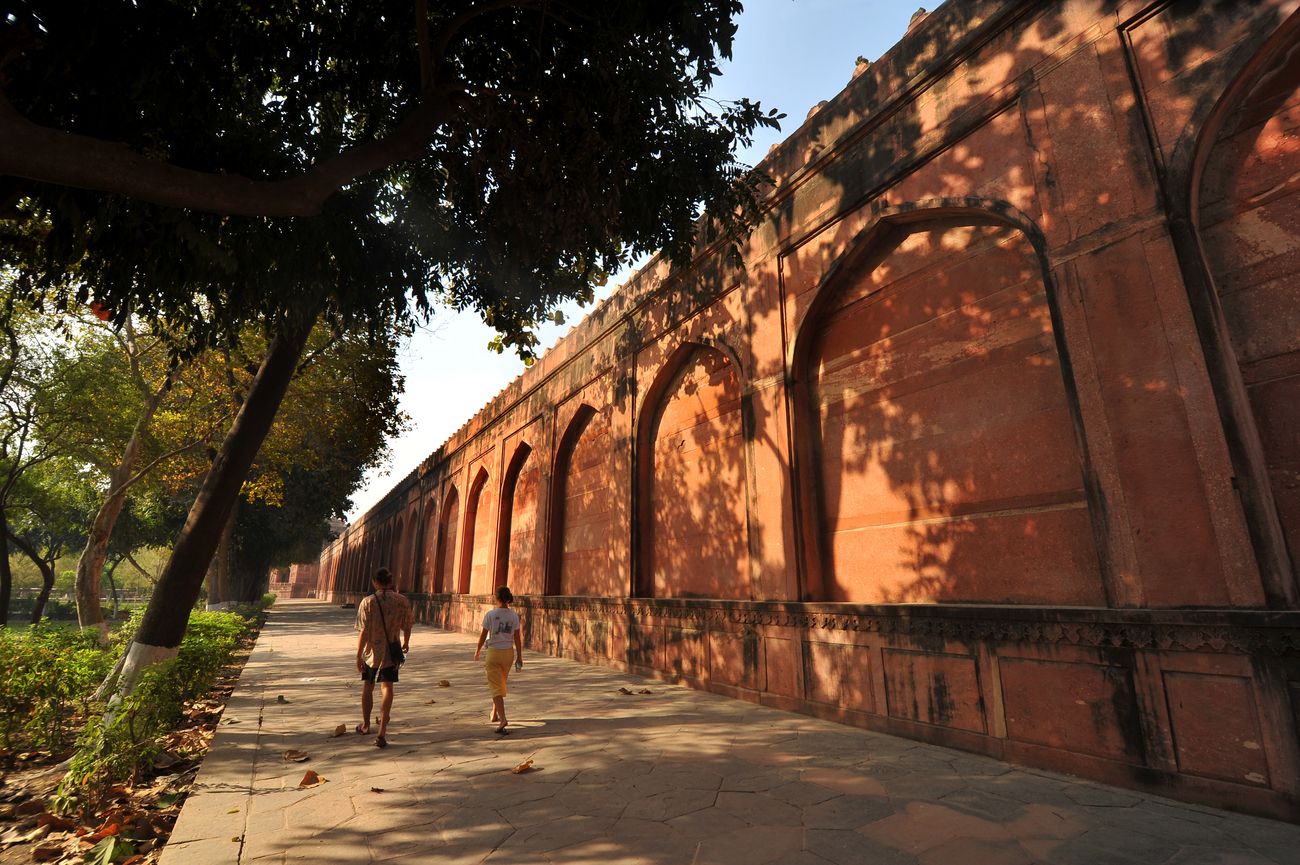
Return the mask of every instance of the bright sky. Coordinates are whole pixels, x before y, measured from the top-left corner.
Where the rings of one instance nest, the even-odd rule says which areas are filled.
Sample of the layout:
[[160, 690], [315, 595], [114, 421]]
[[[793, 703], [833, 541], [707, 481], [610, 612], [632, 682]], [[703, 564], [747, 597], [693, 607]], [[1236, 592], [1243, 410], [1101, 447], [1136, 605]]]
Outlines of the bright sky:
[[[758, 163], [769, 148], [801, 125], [810, 107], [839, 93], [849, 81], [858, 55], [875, 61], [902, 37], [919, 0], [747, 0], [745, 11], [739, 20], [733, 60], [723, 66], [723, 76], [713, 91], [718, 99], [750, 98], [788, 114], [780, 132], [759, 129], [754, 146], [740, 156], [748, 165]], [[485, 348], [494, 335], [473, 313], [445, 314], [413, 338], [401, 357], [407, 387], [400, 406], [411, 420], [407, 433], [391, 442], [392, 458], [386, 466], [368, 473], [348, 515], [349, 522], [362, 515], [524, 369], [514, 354], [498, 355]], [[551, 347], [584, 313], [579, 307], [564, 307], [569, 324], [544, 327], [539, 333], [543, 347]], [[596, 296], [599, 302], [623, 280], [617, 278]]]

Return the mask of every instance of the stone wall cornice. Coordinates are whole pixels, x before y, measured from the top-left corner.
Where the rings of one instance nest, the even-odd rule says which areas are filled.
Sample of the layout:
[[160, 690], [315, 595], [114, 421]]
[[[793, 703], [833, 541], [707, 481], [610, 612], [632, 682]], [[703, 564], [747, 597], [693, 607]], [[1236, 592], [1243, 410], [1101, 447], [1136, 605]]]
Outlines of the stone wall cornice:
[[[874, 605], [765, 601], [746, 602], [705, 599], [624, 599], [564, 596], [518, 597], [515, 608], [609, 619], [621, 618], [643, 624], [653, 621], [679, 628], [733, 631], [738, 627], [785, 628], [807, 632], [809, 637], [839, 633], [870, 633], [959, 642], [1060, 644], [1099, 649], [1122, 649], [1300, 657], [1300, 611], [1221, 609], [1158, 610], [986, 605]], [[463, 597], [443, 594], [419, 596], [436, 605], [457, 601], [491, 607], [492, 597]]]

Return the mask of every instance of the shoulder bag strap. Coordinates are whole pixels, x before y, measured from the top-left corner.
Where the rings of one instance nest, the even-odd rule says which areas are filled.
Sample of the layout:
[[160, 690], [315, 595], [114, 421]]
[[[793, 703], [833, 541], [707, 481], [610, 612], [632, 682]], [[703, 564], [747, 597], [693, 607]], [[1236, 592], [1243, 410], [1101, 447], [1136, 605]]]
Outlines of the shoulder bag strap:
[[[386, 645], [390, 640], [387, 630], [385, 617], [382, 608], [382, 602], [378, 592], [374, 592], [373, 596], [381, 619], [381, 626], [383, 630], [384, 641]], [[387, 651], [387, 647], [385, 645], [385, 651]]]

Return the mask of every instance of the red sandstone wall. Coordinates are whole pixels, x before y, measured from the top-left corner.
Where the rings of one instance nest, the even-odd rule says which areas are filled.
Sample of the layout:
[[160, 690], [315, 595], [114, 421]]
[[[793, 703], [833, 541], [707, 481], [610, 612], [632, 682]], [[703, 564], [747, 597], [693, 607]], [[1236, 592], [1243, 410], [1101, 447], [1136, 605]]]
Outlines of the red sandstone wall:
[[655, 260], [465, 426], [322, 556], [322, 589], [336, 599], [354, 598], [378, 564], [396, 564], [403, 587], [419, 587], [422, 615], [443, 626], [475, 630], [489, 591], [504, 579], [521, 595], [529, 646], [761, 702], [1201, 801], [1300, 819], [1300, 600], [1294, 567], [1300, 529], [1300, 222], [1298, 196], [1296, 0], [1243, 3], [972, 0], [943, 6], [799, 128], [763, 164], [777, 188], [737, 270], [710, 248], [685, 272]]

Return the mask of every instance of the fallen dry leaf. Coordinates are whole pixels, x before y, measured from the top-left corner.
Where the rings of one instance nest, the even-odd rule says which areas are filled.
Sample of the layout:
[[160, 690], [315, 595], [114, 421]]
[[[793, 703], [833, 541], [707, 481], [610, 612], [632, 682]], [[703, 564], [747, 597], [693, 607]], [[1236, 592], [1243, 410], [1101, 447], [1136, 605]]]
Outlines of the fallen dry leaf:
[[376, 787], [371, 787], [370, 790], [374, 793], [382, 793], [386, 792], [384, 788]]
[[18, 816], [29, 816], [40, 813], [45, 810], [42, 802], [38, 800], [28, 800], [17, 805], [14, 813]]
[[533, 770], [533, 759], [528, 759], [511, 769], [512, 774], [522, 774]]
[[624, 687], [620, 687], [617, 692], [623, 695], [632, 695], [633, 693], [632, 691]]
[[431, 699], [427, 701], [427, 704], [430, 705], [436, 704], [436, 700]]
[[283, 694], [279, 694], [281, 695], [277, 695], [277, 703], [282, 704], [286, 704], [290, 702]]
[[648, 689], [641, 689], [637, 691], [638, 694], [647, 695], [653, 695], [654, 692]]
[[340, 737], [346, 735], [347, 731], [347, 724], [339, 724], [334, 730], [331, 737], [334, 738]]
[[93, 844], [98, 842], [107, 837], [116, 836], [121, 830], [120, 824], [110, 822], [100, 827], [98, 830], [91, 834], [83, 836], [81, 840]]
[[179, 756], [169, 751], [161, 751], [154, 757], [153, 764], [156, 769], [167, 769], [176, 765], [181, 759]]
[[304, 789], [320, 785], [328, 780], [319, 775], [314, 771], [308, 770], [304, 775], [298, 786], [299, 789]]
[[51, 831], [42, 826], [24, 832], [16, 829], [7, 832], [0, 836], [0, 845], [8, 845], [24, 843], [29, 843], [40, 839]]
[[307, 753], [300, 750], [291, 749], [285, 751], [283, 755], [283, 760], [291, 762], [304, 762], [311, 758]]
[[438, 687], [444, 687], [442, 688], [450, 687], [451, 683], [447, 680], [443, 679], [437, 683]]
[[120, 864], [123, 865], [136, 865], [143, 862], [145, 858], [143, 854], [134, 854]]
[[64, 852], [62, 845], [52, 844], [39, 846], [33, 849], [31, 854], [33, 861], [40, 862], [46, 862], [53, 861], [63, 856]]
[[74, 823], [59, 816], [47, 812], [40, 814], [37, 818], [37, 825], [41, 827], [49, 826], [52, 831], [70, 831], [75, 827]]
[[241, 809], [239, 808], [232, 808], [225, 813], [230, 814], [236, 814], [240, 813]]

